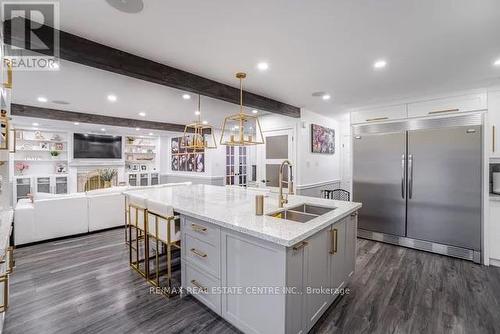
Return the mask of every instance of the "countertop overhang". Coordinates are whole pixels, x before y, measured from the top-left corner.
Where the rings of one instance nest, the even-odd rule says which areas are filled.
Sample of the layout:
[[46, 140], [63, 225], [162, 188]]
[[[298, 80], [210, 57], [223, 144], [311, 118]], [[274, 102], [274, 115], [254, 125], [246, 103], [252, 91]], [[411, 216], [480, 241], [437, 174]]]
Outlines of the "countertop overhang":
[[148, 202], [153, 202], [157, 205], [171, 206], [176, 212], [211, 223], [232, 230], [287, 247], [292, 246], [313, 235], [317, 232], [355, 212], [361, 208], [361, 203], [341, 201], [296, 195], [288, 196], [289, 203], [284, 208], [291, 207], [304, 203], [328, 207], [332, 207], [336, 209], [303, 223], [267, 216], [267, 214], [279, 211], [277, 194], [267, 192], [264, 202], [264, 215], [258, 217], [255, 213], [255, 195], [266, 193], [262, 191], [235, 187], [228, 187], [209, 185], [179, 185], [152, 189], [130, 190], [124, 193], [145, 197]]

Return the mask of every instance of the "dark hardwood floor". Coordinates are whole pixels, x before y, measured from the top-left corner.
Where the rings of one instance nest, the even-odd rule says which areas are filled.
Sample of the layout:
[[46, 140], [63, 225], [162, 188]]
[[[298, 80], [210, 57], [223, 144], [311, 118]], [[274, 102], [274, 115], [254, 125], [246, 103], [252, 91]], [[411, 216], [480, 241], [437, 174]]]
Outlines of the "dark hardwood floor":
[[[76, 238], [36, 245], [16, 250], [16, 267], [11, 279], [11, 293], [10, 306], [5, 319], [5, 333], [236, 333], [236, 329], [191, 297], [167, 299], [160, 295], [150, 294], [150, 286], [128, 266], [128, 253], [123, 241], [123, 230], [118, 229]], [[365, 240], [358, 239], [357, 271], [349, 287], [351, 291], [331, 307], [311, 332], [324, 333], [500, 333], [500, 268], [480, 266], [469, 262]]]

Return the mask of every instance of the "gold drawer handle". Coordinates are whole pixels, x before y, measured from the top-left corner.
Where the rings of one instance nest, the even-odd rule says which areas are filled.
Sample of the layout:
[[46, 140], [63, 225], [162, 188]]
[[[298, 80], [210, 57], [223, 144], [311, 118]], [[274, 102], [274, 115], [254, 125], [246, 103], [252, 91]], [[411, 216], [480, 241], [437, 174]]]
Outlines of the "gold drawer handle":
[[332, 245], [332, 249], [329, 253], [333, 255], [334, 255], [337, 253], [338, 249], [338, 239], [337, 241], [338, 235], [338, 231], [337, 229], [333, 229], [332, 231], [331, 229]]
[[379, 121], [383, 120], [387, 120], [390, 118], [386, 117], [376, 117], [378, 118], [374, 118], [366, 119], [366, 122]]
[[9, 254], [9, 267], [7, 271], [8, 274], [12, 273], [15, 265], [13, 249], [14, 249], [11, 245], [7, 250], [7, 251]]
[[194, 224], [191, 224], [193, 230], [197, 231], [198, 232], [206, 232], [207, 230], [207, 228], [193, 223]]
[[196, 255], [200, 257], [205, 258], [207, 257], [207, 254], [203, 253], [199, 251], [194, 248], [191, 248], [190, 251]]
[[3, 83], [3, 87], [6, 88], [10, 89], [12, 88], [13, 76], [12, 64], [11, 60], [7, 59], [4, 59], [4, 63], [7, 67], [7, 82]]
[[297, 251], [308, 245], [308, 242], [306, 241], [304, 241], [292, 247], [293, 250], [296, 251]]
[[437, 114], [444, 113], [455, 112], [459, 112], [459, 109], [457, 108], [453, 109], [451, 109], [436, 111], [432, 111], [427, 114]]
[[3, 283], [3, 298], [2, 305], [0, 305], [0, 313], [4, 312], [7, 310], [9, 301], [9, 275], [7, 274], [5, 274], [0, 276], [0, 283]]
[[204, 287], [199, 283], [195, 280], [193, 280], [195, 279], [191, 280], [191, 284], [193, 285], [202, 291], [206, 293], [208, 292], [208, 288]]

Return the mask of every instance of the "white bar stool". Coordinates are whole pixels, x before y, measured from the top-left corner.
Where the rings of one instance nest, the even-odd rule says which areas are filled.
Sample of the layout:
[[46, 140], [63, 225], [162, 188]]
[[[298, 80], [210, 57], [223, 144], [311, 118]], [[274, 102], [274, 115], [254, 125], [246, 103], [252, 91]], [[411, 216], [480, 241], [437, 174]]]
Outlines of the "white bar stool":
[[[148, 281], [154, 286], [167, 289], [162, 291], [165, 295], [170, 296], [175, 294], [172, 289], [172, 249], [181, 249], [180, 242], [181, 237], [180, 230], [180, 221], [179, 217], [175, 215], [172, 207], [159, 202], [149, 200], [147, 205], [148, 211], [147, 230], [148, 236], [147, 240], [148, 244], [148, 250], [155, 254], [152, 257], [153, 264], [148, 263], [149, 273]], [[162, 264], [159, 259], [163, 256], [166, 256], [165, 261], [166, 267], [162, 271]]]
[[130, 266], [143, 276], [148, 277], [149, 268], [147, 259], [149, 258], [147, 243], [148, 245], [147, 236], [147, 220], [148, 216], [147, 211], [147, 198], [136, 194], [129, 194], [131, 193], [127, 194], [126, 193], [128, 205], [128, 222], [129, 258]]

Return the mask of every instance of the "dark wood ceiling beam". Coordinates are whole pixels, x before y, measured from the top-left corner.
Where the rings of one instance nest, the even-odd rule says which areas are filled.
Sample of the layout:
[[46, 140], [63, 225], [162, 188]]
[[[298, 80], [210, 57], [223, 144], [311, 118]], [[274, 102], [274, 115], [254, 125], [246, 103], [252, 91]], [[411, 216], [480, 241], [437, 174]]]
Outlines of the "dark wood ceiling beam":
[[54, 109], [18, 104], [11, 104], [11, 116], [19, 116], [54, 120], [83, 123], [133, 128], [178, 132], [184, 132], [185, 125], [177, 124], [131, 119], [107, 116]]
[[[95, 42], [63, 31], [59, 31], [60, 41], [59, 53], [61, 59], [135, 78], [213, 98], [236, 104], [239, 104], [239, 89], [184, 71]], [[245, 91], [243, 96], [244, 106], [296, 118], [300, 118], [300, 108], [259, 95]], [[11, 45], [16, 36], [10, 34], [11, 20], [4, 22], [4, 42]], [[37, 34], [48, 36], [52, 35], [56, 29], [48, 26], [44, 26], [37, 30]], [[25, 20], [21, 18], [14, 18], [20, 20]]]

